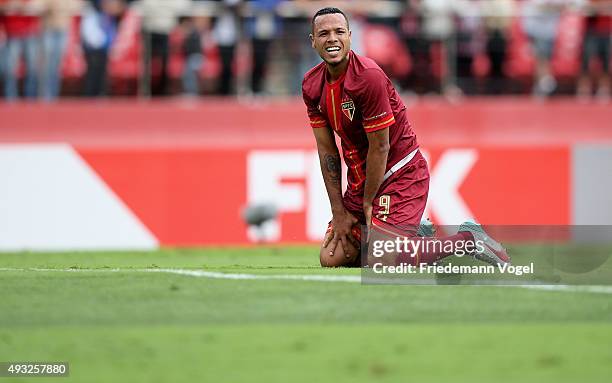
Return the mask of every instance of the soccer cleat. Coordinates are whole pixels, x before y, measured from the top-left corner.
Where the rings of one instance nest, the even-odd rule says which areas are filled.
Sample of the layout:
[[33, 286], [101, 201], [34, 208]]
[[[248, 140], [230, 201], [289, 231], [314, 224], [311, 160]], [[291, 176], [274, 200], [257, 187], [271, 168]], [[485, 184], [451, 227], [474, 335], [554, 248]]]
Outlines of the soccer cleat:
[[477, 259], [495, 266], [497, 265], [510, 264], [510, 258], [504, 248], [496, 241], [490, 237], [478, 223], [468, 221], [460, 225], [458, 232], [470, 232], [473, 236], [475, 241], [480, 241], [484, 248], [482, 251], [476, 251], [472, 256]]
[[436, 232], [436, 229], [432, 222], [427, 218], [422, 218], [419, 227], [417, 231], [417, 236], [425, 238], [428, 237], [434, 237]]

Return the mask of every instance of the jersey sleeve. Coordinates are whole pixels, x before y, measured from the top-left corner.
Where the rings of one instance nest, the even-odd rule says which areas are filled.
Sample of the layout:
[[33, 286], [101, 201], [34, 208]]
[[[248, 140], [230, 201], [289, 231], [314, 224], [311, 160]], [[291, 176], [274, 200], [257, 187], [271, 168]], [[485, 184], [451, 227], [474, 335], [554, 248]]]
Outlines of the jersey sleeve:
[[370, 69], [365, 71], [362, 77], [363, 82], [360, 90], [359, 105], [362, 111], [363, 121], [363, 127], [366, 132], [371, 132], [384, 129], [394, 124], [395, 120], [394, 115], [389, 100], [388, 88], [389, 84], [389, 80], [381, 70]]
[[307, 109], [307, 112], [311, 127], [314, 128], [325, 128], [328, 126], [327, 121], [319, 109], [318, 103], [313, 100], [311, 96], [310, 98], [307, 93], [303, 87], [303, 99]]
[[319, 111], [317, 107], [315, 107], [307, 106], [308, 117], [309, 117], [311, 127], [314, 128], [324, 128], [328, 126], [326, 119], [323, 116]]

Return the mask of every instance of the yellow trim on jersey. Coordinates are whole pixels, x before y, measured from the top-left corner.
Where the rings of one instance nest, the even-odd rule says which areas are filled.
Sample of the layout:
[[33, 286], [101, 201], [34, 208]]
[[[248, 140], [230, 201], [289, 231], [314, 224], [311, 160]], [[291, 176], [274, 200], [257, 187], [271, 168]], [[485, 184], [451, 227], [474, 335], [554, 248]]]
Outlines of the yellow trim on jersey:
[[340, 130], [338, 128], [336, 113], [335, 106], [334, 88], [331, 88], [332, 106], [334, 122], [334, 126], [336, 131]]
[[357, 181], [357, 185], [358, 185], [363, 181], [359, 172], [359, 168], [362, 164], [356, 163], [353, 159], [354, 154], [358, 151], [355, 149], [353, 149], [348, 151], [347, 156], [351, 161], [354, 164], [349, 166], [347, 163], [347, 167], [348, 166], [352, 169], [353, 169], [355, 176], [356, 174]]
[[311, 120], [310, 123], [312, 127], [323, 127], [327, 126], [327, 122], [324, 120]]
[[377, 124], [371, 125], [364, 125], [364, 129], [370, 129], [382, 126], [388, 124], [390, 124], [394, 122], [394, 116], [391, 116], [388, 120], [381, 122]]

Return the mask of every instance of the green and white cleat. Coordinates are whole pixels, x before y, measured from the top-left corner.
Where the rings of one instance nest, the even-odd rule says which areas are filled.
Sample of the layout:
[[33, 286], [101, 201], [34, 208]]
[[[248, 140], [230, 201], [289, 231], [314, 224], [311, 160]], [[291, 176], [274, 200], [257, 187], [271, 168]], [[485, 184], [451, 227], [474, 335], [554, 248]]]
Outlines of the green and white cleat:
[[477, 250], [472, 256], [476, 259], [490, 264], [496, 266], [510, 263], [510, 258], [505, 250], [500, 243], [491, 238], [484, 230], [480, 224], [468, 221], [460, 225], [458, 232], [470, 232], [473, 236], [475, 241], [482, 243], [482, 250]]
[[429, 218], [422, 218], [417, 232], [417, 236], [424, 238], [433, 237], [435, 236], [436, 230], [435, 226], [434, 225]]

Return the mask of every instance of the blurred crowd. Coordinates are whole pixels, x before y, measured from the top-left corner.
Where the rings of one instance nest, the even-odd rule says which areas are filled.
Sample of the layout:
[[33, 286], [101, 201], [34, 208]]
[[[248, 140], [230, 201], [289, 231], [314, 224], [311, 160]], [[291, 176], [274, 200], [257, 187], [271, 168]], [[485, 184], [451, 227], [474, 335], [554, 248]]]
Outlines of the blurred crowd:
[[311, 15], [324, 6], [338, 6], [350, 15], [354, 50], [375, 59], [401, 90], [418, 94], [441, 94], [453, 98], [474, 94], [532, 94], [538, 98], [557, 94], [575, 94], [581, 101], [594, 97], [604, 101], [610, 99], [610, 52], [612, 29], [612, 0], [388, 0], [384, 1], [256, 0], [0, 0], [0, 94], [9, 101], [24, 97], [53, 101], [62, 95], [95, 97], [119, 95], [162, 96], [182, 94], [192, 96], [205, 94], [226, 95], [299, 94], [302, 75], [320, 60], [310, 46]]

